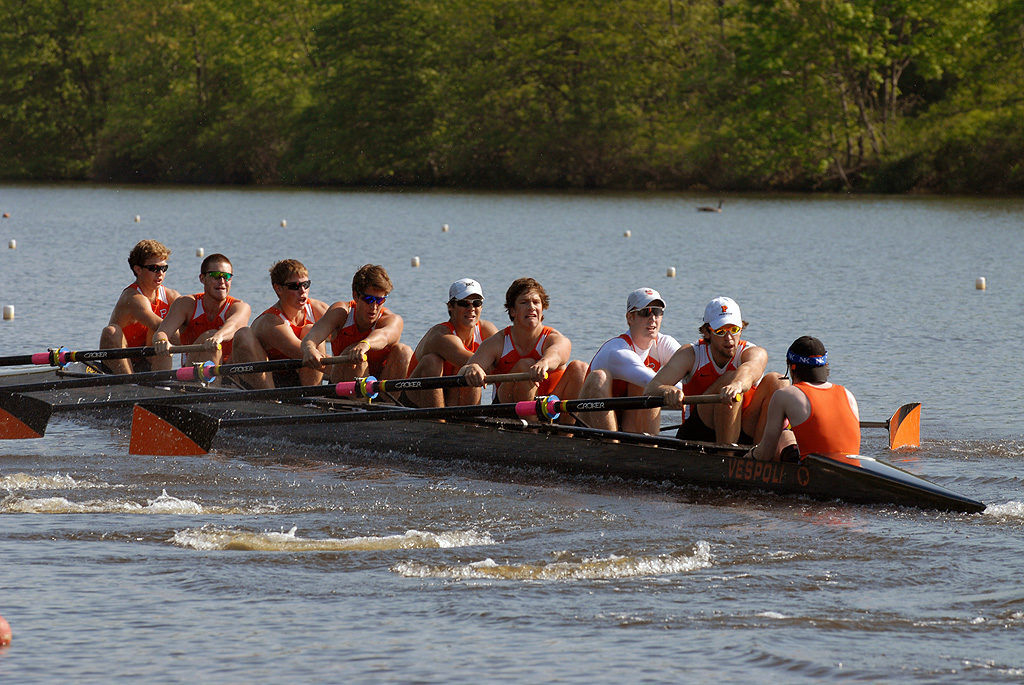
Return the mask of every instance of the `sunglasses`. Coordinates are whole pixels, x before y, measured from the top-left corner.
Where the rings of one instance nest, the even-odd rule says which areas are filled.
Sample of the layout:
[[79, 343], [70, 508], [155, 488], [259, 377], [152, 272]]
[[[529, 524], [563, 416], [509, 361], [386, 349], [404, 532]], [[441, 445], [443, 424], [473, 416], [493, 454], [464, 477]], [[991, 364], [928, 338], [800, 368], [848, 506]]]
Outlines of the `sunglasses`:
[[360, 298], [366, 303], [372, 305], [379, 305], [384, 304], [388, 296], [376, 296], [364, 294]]
[[647, 318], [653, 316], [663, 316], [664, 312], [664, 308], [655, 306], [656, 307], [647, 307], [642, 309], [634, 310], [634, 313], [638, 314], [642, 318]]
[[479, 298], [469, 299], [456, 300], [455, 304], [463, 308], [478, 307], [482, 307], [483, 299]]
[[209, 271], [205, 273], [209, 277], [215, 279], [219, 279], [223, 278], [226, 282], [232, 280], [233, 274], [229, 272], [217, 271]]
[[303, 289], [308, 290], [311, 286], [311, 281], [308, 279], [302, 281], [281, 283], [281, 285], [293, 291], [298, 291]]
[[146, 264], [142, 265], [138, 265], [142, 268], [154, 273], [165, 273], [168, 269], [168, 264], [161, 265]]
[[712, 330], [712, 332], [715, 336], [722, 337], [729, 335], [738, 335], [741, 331], [743, 327], [736, 325], [726, 325], [716, 329]]

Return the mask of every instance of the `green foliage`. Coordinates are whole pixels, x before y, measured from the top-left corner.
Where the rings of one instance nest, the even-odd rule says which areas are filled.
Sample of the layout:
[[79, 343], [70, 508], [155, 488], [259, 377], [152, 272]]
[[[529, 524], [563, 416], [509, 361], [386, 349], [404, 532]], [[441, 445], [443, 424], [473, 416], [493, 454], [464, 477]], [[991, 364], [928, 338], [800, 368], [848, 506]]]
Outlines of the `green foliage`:
[[164, 0], [0, 0], [0, 168], [6, 177], [252, 183], [466, 185], [496, 187], [685, 187], [1021, 192], [1023, 185], [1024, 0], [381, 0]]

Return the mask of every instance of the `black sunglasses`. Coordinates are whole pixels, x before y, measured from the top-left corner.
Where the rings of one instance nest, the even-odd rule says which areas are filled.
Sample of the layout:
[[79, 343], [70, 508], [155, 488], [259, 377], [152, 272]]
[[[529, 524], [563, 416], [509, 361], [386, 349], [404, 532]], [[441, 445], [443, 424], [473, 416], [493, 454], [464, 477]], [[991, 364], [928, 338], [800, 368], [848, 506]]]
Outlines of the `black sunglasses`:
[[455, 304], [462, 308], [477, 307], [482, 307], [483, 299], [479, 298], [469, 299], [456, 300]]
[[160, 265], [145, 264], [141, 265], [138, 265], [142, 268], [154, 273], [163, 273], [167, 271], [169, 265]]
[[647, 307], [642, 309], [634, 310], [634, 313], [638, 314], [642, 318], [647, 318], [651, 316], [663, 316], [664, 312], [664, 308], [655, 306], [653, 307]]
[[304, 289], [309, 289], [311, 285], [311, 282], [308, 278], [307, 280], [294, 282], [289, 282], [281, 284], [283, 286], [289, 289], [294, 291], [298, 291]]

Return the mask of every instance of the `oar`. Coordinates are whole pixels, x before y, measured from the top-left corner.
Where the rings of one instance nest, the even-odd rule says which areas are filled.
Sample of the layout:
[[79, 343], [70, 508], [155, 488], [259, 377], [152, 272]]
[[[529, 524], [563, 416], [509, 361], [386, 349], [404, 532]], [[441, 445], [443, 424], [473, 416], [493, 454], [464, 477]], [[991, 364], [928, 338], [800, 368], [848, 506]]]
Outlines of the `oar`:
[[[345, 412], [332, 412], [224, 418], [220, 419], [176, 405], [144, 402], [136, 405], [133, 415], [129, 453], [175, 456], [206, 454], [220, 426], [289, 425], [475, 417], [502, 416], [514, 418], [539, 418], [553, 421], [563, 412], [625, 410], [661, 407], [665, 401], [662, 396], [644, 396], [571, 400], [561, 400], [554, 396], [544, 396], [531, 401], [485, 405], [469, 405], [435, 408], [411, 409], [400, 408]], [[720, 395], [697, 395], [684, 398], [686, 404], [715, 403], [721, 401]]]
[[[144, 399], [145, 403], [205, 403], [250, 400], [280, 400], [304, 397], [375, 397], [378, 390], [425, 389], [468, 386], [464, 376], [444, 376], [411, 379], [379, 380], [372, 377], [329, 385], [293, 386], [266, 389], [195, 392], [186, 394], [176, 393]], [[137, 396], [98, 400], [55, 403], [20, 393], [0, 392], [0, 439], [26, 439], [42, 437], [53, 413], [131, 406], [141, 401]], [[487, 375], [485, 383], [497, 383], [530, 380], [529, 372]], [[349, 356], [322, 359], [322, 363], [329, 364], [350, 361]], [[248, 373], [254, 370], [235, 368], [231, 373]], [[301, 362], [299, 360], [274, 360], [275, 365], [281, 361]], [[251, 366], [241, 364], [228, 366]]]
[[[115, 348], [85, 351], [70, 351], [65, 348], [53, 349], [40, 353], [0, 357], [0, 366], [29, 365], [41, 365], [62, 366], [71, 362], [100, 361], [110, 359], [136, 358], [156, 355], [155, 348], [151, 346]], [[208, 348], [201, 344], [171, 346], [169, 351], [173, 354], [202, 351]]]
[[[920, 419], [921, 403], [909, 403], [899, 407], [888, 421], [861, 421], [859, 425], [863, 428], [880, 428], [887, 429], [889, 434], [889, 450], [917, 448], [920, 446]], [[682, 424], [661, 427], [661, 432], [679, 429]]]
[[[219, 376], [227, 376], [258, 372], [269, 372], [302, 368], [303, 364], [302, 359], [283, 359], [260, 362], [244, 362], [215, 365], [211, 362], [192, 365], [170, 370], [141, 372], [128, 374], [93, 374], [83, 378], [66, 379], [14, 385], [0, 385], [0, 392], [32, 392], [106, 386], [124, 384], [146, 384], [156, 382], [175, 380], [184, 381], [210, 381]], [[329, 357], [319, 360], [323, 364], [345, 363], [353, 361], [353, 355], [344, 354], [336, 357]]]

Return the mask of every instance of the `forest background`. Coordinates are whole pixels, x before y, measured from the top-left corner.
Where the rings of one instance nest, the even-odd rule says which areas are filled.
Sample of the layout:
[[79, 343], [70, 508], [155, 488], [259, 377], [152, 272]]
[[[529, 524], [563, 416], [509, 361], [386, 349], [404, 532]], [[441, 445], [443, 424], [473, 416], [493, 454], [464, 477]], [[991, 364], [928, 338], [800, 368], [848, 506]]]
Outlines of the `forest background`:
[[0, 0], [0, 177], [7, 179], [87, 179], [100, 181], [331, 185], [397, 185], [496, 188], [583, 188], [995, 193], [1024, 193], [1024, 0], [240, 0]]

